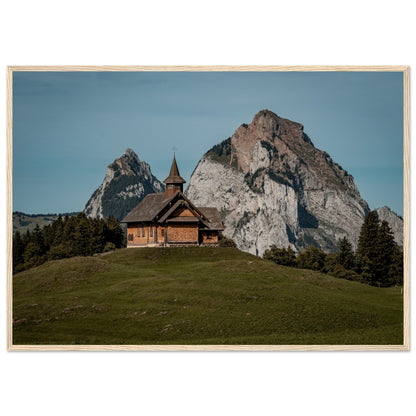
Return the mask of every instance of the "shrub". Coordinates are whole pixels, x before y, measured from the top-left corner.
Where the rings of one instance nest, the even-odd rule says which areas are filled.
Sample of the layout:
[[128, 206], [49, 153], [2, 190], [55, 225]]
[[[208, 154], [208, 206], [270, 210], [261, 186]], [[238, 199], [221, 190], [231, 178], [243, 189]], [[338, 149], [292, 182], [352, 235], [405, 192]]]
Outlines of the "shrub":
[[298, 267], [308, 269], [314, 270], [318, 271], [323, 269], [325, 264], [326, 254], [318, 248], [313, 246], [309, 246], [306, 250], [298, 254]]
[[275, 245], [273, 245], [267, 250], [266, 250], [263, 256], [264, 259], [270, 260], [280, 265], [289, 266], [293, 267], [297, 265], [297, 261], [295, 252], [289, 247], [287, 249], [283, 248], [279, 248]]
[[107, 242], [104, 247], [103, 252], [107, 252], [112, 251], [116, 249], [116, 245], [115, 244], [111, 242]]
[[48, 253], [48, 255], [49, 259], [54, 260], [55, 260], [72, 257], [73, 253], [72, 249], [70, 245], [71, 244], [59, 244], [59, 245], [51, 247], [51, 248]]
[[229, 247], [236, 248], [237, 246], [233, 239], [224, 237], [224, 236], [221, 232], [219, 235], [219, 246], [222, 247]]
[[335, 277], [358, 282], [362, 282], [363, 280], [362, 276], [361, 276], [355, 272], [354, 271], [345, 269], [342, 265], [338, 264], [337, 264], [334, 269], [333, 273], [331, 274]]

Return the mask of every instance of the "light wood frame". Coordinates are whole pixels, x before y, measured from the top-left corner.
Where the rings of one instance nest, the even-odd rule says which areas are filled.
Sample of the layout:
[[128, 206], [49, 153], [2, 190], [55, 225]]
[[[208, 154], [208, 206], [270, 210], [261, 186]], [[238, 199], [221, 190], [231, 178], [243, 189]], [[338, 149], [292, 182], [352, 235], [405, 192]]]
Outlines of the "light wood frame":
[[[410, 164], [409, 159], [410, 155], [409, 146], [410, 141], [409, 118], [409, 101], [410, 89], [409, 82], [410, 70], [409, 66], [8, 66], [7, 71], [7, 347], [9, 351], [39, 350], [44, 351], [190, 351], [383, 351], [408, 351], [410, 347], [410, 307], [409, 244], [410, 240], [409, 215], [410, 190], [409, 186]], [[248, 71], [267, 72], [290, 72], [294, 71], [317, 72], [403, 72], [403, 138], [404, 149], [403, 153], [404, 179], [404, 249], [403, 318], [404, 336], [402, 345], [14, 345], [12, 338], [12, 247], [12, 182], [13, 160], [12, 156], [13, 140], [12, 128], [13, 124], [13, 73], [18, 71], [47, 72], [55, 71], [70, 72], [129, 72], [149, 71], [158, 72], [168, 71], [187, 72], [193, 71], [244, 72]]]

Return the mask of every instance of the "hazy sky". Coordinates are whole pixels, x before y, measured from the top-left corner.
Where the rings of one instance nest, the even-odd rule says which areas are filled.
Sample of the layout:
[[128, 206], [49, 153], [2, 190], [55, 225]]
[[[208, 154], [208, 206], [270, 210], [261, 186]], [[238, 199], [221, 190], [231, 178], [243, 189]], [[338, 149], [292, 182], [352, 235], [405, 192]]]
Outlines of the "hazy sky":
[[161, 72], [96, 72], [17, 72], [13, 76], [13, 210], [33, 213], [81, 211], [92, 193], [102, 182], [108, 165], [131, 147], [141, 159], [149, 163], [155, 176], [163, 181], [169, 173], [174, 145], [181, 175], [189, 182], [190, 175], [203, 154], [214, 145], [231, 136], [239, 125], [250, 122], [259, 110], [268, 109], [283, 117], [301, 123], [316, 147], [325, 151], [353, 176], [360, 192], [372, 209], [386, 205], [402, 216], [403, 209], [403, 73], [363, 73], [247, 72], [241, 73]]

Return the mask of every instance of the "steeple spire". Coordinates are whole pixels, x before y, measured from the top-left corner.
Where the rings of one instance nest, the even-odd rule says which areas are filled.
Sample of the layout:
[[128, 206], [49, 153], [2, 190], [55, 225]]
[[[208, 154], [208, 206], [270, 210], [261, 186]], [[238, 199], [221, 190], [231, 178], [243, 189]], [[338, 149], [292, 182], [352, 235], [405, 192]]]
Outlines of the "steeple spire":
[[183, 185], [186, 181], [180, 176], [179, 170], [177, 164], [175, 154], [174, 156], [169, 175], [164, 181], [166, 185], [166, 198], [170, 197], [171, 196], [175, 193], [181, 191], [179, 192], [183, 192]]
[[164, 181], [164, 183], [168, 184], [171, 183], [182, 183], [182, 184], [186, 182], [180, 175], [175, 156], [174, 156], [169, 175]]

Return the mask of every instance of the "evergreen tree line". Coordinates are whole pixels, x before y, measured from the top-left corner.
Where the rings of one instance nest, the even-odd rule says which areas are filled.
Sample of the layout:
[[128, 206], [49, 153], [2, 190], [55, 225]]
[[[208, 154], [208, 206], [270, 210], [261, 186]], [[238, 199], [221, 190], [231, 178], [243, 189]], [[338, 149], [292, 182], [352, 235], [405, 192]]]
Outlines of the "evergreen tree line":
[[337, 277], [357, 281], [375, 286], [381, 286], [385, 287], [403, 283], [403, 253], [400, 247], [394, 240], [393, 232], [386, 221], [380, 222], [376, 211], [371, 211], [367, 215], [361, 228], [357, 249], [354, 253], [351, 243], [345, 237], [339, 242], [337, 253], [326, 253], [314, 246], [310, 246], [304, 251], [297, 254], [290, 248], [279, 248], [274, 244], [265, 252], [263, 258], [273, 261], [277, 264], [319, 271]]
[[19, 231], [15, 232], [13, 238], [13, 272], [16, 273], [41, 264], [48, 260], [61, 259], [76, 256], [86, 256], [119, 248], [125, 245], [123, 232], [119, 220], [111, 216], [106, 220], [89, 218], [83, 213], [79, 213], [78, 215], [61, 217], [61, 215], [52, 223], [41, 228], [37, 225], [32, 232], [28, 231], [22, 235]]

